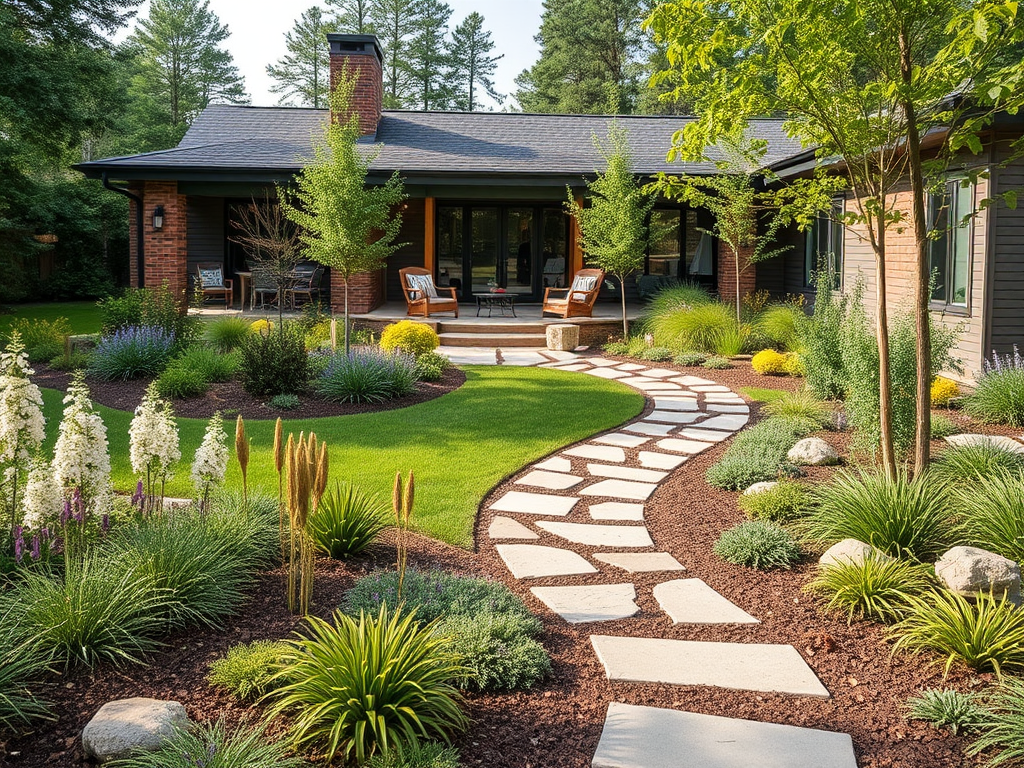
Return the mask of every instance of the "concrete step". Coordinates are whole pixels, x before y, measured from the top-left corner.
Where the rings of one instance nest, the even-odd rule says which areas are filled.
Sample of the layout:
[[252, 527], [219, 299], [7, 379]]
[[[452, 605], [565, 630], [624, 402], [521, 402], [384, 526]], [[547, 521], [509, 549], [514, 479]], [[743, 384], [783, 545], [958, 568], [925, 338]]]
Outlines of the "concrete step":
[[508, 348], [517, 347], [544, 348], [546, 344], [546, 336], [542, 334], [511, 334], [490, 332], [492, 333], [443, 333], [439, 334], [442, 346], [461, 347], [489, 347]]
[[442, 321], [436, 330], [440, 333], [471, 334], [545, 334], [544, 326], [537, 322], [518, 322], [512, 321], [507, 323], [483, 322], [468, 320], [464, 321]]

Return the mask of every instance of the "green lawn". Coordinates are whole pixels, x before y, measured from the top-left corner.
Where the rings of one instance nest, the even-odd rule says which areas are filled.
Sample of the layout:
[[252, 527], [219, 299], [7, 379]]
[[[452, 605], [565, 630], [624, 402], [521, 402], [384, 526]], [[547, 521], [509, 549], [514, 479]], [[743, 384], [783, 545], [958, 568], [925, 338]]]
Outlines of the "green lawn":
[[0, 335], [6, 335], [14, 318], [28, 318], [34, 320], [52, 321], [59, 317], [68, 318], [74, 334], [99, 333], [101, 322], [100, 311], [95, 301], [88, 302], [68, 302], [46, 303], [14, 305], [10, 307], [11, 313], [0, 314]]
[[[456, 545], [470, 546], [476, 510], [485, 493], [503, 478], [560, 447], [633, 418], [643, 409], [643, 397], [624, 385], [582, 374], [532, 368], [469, 366], [465, 386], [441, 398], [407, 408], [379, 413], [286, 422], [286, 428], [295, 432], [313, 430], [330, 444], [331, 478], [348, 480], [389, 499], [395, 472], [414, 470], [416, 477], [415, 526], [424, 533]], [[273, 440], [274, 421], [249, 421], [246, 427], [251, 438], [250, 483], [276, 492], [276, 476], [270, 454]], [[135, 487], [128, 461], [129, 413], [101, 408], [110, 441], [115, 486], [123, 491]], [[168, 490], [169, 495], [191, 496], [189, 465], [202, 438], [205, 421], [179, 418], [183, 460]], [[49, 450], [53, 442], [62, 407], [60, 392], [44, 390]], [[238, 464], [231, 460], [228, 484], [240, 486]]]
[[771, 402], [780, 398], [789, 393], [788, 390], [752, 387], [742, 387], [738, 390], [755, 402]]

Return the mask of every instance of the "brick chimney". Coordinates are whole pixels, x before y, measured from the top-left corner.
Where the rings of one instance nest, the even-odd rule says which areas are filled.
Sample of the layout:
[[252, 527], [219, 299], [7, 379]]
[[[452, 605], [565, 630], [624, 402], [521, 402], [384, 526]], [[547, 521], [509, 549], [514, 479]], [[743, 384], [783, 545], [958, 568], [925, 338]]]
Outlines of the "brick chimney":
[[353, 112], [358, 116], [360, 135], [375, 135], [381, 115], [383, 102], [383, 56], [377, 37], [373, 35], [329, 33], [327, 37], [330, 47], [330, 85], [333, 92], [343, 72], [355, 78], [355, 87], [349, 114], [333, 116], [339, 120], [348, 120]]

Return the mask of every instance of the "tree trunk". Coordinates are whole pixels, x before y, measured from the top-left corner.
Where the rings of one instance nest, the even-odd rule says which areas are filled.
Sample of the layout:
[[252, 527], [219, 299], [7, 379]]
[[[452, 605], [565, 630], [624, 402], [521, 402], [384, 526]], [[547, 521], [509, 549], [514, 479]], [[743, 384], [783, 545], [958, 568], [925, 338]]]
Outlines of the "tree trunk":
[[876, 265], [876, 336], [879, 360], [879, 408], [881, 460], [884, 471], [889, 478], [895, 477], [896, 467], [893, 439], [889, 340], [886, 298], [886, 277], [885, 273], [886, 259], [886, 223], [884, 217], [884, 195], [877, 220]]
[[742, 323], [741, 312], [741, 299], [740, 256], [738, 248], [733, 250], [735, 270], [735, 295], [736, 317], [738, 325]]
[[345, 355], [348, 356], [350, 349], [349, 318], [349, 277], [345, 276], [345, 292], [344, 315], [344, 347]]
[[[623, 339], [624, 341], [628, 340], [628, 325], [626, 305], [625, 284], [625, 276], [619, 276], [620, 282], [620, 288], [622, 312], [623, 332]], [[601, 288], [598, 285], [598, 290]]]

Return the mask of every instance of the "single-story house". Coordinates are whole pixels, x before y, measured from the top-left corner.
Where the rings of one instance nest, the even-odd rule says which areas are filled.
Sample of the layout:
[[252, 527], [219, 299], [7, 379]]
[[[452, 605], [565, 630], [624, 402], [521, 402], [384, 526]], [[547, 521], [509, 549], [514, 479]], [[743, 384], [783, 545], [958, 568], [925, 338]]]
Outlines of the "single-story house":
[[[357, 76], [352, 107], [367, 145], [381, 146], [371, 167], [370, 184], [400, 172], [409, 197], [403, 205], [402, 247], [381, 271], [357, 276], [350, 287], [353, 312], [368, 312], [386, 301], [402, 301], [398, 270], [417, 265], [431, 270], [438, 285], [455, 287], [462, 302], [499, 284], [524, 302], [539, 301], [546, 286], [566, 286], [585, 262], [573, 221], [564, 212], [567, 186], [582, 195], [586, 179], [603, 165], [592, 138], [604, 136], [613, 120], [627, 129], [637, 174], [648, 178], [660, 173], [714, 174], [714, 164], [666, 162], [671, 137], [686, 119], [676, 116], [609, 116], [383, 110], [382, 54], [373, 35], [329, 34], [332, 81], [344, 70]], [[238, 208], [290, 181], [308, 159], [330, 113], [322, 109], [211, 105], [196, 119], [176, 149], [82, 163], [76, 168], [131, 198], [131, 278], [134, 285], [168, 285], [184, 292], [199, 263], [216, 262], [229, 274], [247, 271], [246, 254], [232, 239]], [[1024, 331], [1024, 211], [990, 206], [967, 228], [955, 229], [934, 245], [933, 265], [940, 273], [933, 308], [965, 329], [960, 353], [970, 378], [990, 350], [1008, 351]], [[861, 269], [868, 278], [874, 270], [872, 250], [854, 229], [845, 229], [824, 216], [809, 233], [788, 233], [789, 253], [743, 270], [742, 292], [765, 289], [776, 295], [811, 293], [810, 273], [823, 253], [834, 257], [847, 286]], [[734, 294], [734, 268], [707, 233], [706, 214], [665, 200], [653, 214], [669, 233], [650, 248], [644, 272], [701, 283], [727, 297]], [[995, 127], [977, 164], [989, 170], [988, 178], [964, 189], [954, 179], [932, 207], [938, 217], [973, 210], [982, 198], [1024, 184], [1024, 162], [999, 167], [1022, 128], [1019, 120]], [[785, 134], [779, 118], [754, 121], [751, 133], [767, 142], [766, 164], [783, 178], [809, 172], [814, 155]], [[889, 277], [894, 306], [908, 295], [908, 269], [913, 247], [908, 228], [891, 246]], [[340, 276], [328, 278], [334, 304], [342, 299]]]

